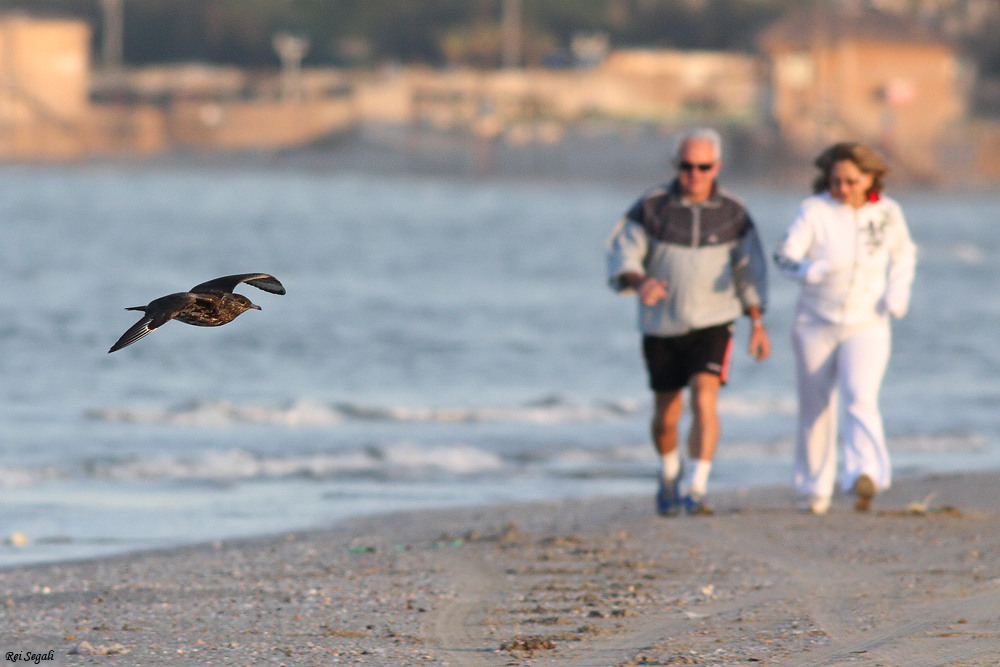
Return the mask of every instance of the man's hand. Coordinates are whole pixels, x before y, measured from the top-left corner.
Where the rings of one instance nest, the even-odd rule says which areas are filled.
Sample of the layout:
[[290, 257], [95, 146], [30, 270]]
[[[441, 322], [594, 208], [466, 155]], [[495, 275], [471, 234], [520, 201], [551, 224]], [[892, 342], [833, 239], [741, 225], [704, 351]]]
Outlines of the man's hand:
[[758, 361], [762, 361], [769, 357], [771, 349], [771, 343], [767, 332], [762, 322], [758, 321], [752, 325], [749, 344], [749, 352], [751, 356]]
[[638, 285], [638, 291], [639, 297], [643, 304], [647, 306], [652, 306], [665, 298], [668, 293], [667, 289], [668, 285], [666, 281], [660, 280], [651, 277], [647, 277]]

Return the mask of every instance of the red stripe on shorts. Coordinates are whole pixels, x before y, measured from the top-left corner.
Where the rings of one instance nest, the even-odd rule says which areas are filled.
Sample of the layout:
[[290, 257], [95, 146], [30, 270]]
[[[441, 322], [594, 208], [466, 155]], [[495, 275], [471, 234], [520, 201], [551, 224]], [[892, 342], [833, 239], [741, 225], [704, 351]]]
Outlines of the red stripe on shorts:
[[727, 343], [720, 372], [720, 379], [722, 383], [726, 383], [728, 379], [732, 355], [733, 342], [734, 336], [731, 335]]

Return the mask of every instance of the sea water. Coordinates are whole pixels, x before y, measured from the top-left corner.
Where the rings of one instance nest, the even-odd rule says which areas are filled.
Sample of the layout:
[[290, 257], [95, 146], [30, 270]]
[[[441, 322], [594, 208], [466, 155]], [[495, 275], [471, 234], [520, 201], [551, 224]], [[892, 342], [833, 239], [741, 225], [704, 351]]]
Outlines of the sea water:
[[[649, 183], [380, 175], [246, 163], [212, 168], [181, 164], [3, 168], [0, 173], [0, 541], [0, 565], [60, 560], [329, 525], [339, 519], [391, 510], [653, 492], [657, 464], [648, 440], [650, 401], [639, 353], [634, 300], [611, 293], [605, 282], [603, 244], [615, 222]], [[894, 352], [881, 400], [897, 474], [1000, 467], [1000, 348], [996, 344], [1000, 199], [995, 195], [911, 191], [892, 192], [902, 204], [921, 252], [910, 317], [894, 325]], [[757, 364], [746, 355], [747, 324], [740, 321], [733, 372], [720, 400], [723, 432], [712, 487], [788, 483], [795, 425], [794, 371], [787, 338], [797, 288], [773, 272], [768, 324], [775, 344], [772, 359]], [[287, 286], [285, 297], [240, 287], [260, 307], [221, 328], [198, 328], [172, 321], [129, 348], [107, 355], [107, 350], [140, 314], [123, 310], [215, 277], [244, 272], [271, 272]], [[769, 250], [776, 245], [805, 191], [730, 183], [752, 210]]]

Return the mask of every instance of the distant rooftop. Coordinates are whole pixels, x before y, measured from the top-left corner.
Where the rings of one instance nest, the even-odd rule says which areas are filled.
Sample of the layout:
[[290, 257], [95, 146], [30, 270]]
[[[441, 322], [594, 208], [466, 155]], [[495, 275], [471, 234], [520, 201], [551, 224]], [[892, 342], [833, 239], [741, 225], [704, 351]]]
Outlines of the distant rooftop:
[[777, 46], [806, 47], [814, 44], [817, 38], [838, 41], [844, 40], [901, 43], [946, 44], [946, 40], [917, 22], [869, 8], [836, 7], [826, 3], [817, 3], [811, 7], [804, 8], [791, 12], [774, 24], [764, 30], [757, 39], [764, 49]]

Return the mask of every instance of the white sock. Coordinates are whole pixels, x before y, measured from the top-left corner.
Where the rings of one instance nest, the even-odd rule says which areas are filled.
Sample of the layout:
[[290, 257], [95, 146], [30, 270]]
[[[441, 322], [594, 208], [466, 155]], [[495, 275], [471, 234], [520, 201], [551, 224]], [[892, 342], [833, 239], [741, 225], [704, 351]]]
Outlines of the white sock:
[[694, 497], [700, 498], [705, 496], [707, 489], [707, 484], [712, 465], [712, 461], [699, 459], [695, 461], [689, 482], [689, 494]]
[[678, 449], [676, 449], [666, 454], [662, 455], [662, 476], [664, 480], [671, 481], [677, 479], [680, 472], [680, 458]]

